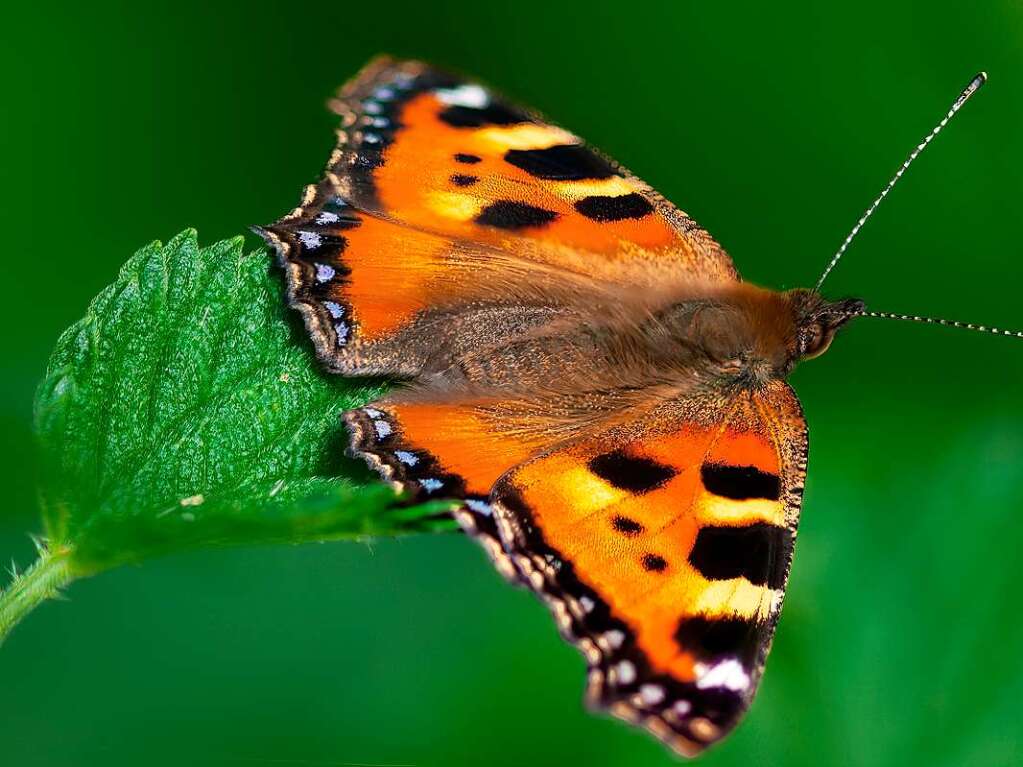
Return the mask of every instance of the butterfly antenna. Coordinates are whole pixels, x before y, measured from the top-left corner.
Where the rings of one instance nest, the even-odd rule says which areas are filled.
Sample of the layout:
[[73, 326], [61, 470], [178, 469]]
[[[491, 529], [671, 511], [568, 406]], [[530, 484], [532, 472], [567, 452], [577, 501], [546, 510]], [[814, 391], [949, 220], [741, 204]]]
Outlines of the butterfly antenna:
[[873, 311], [862, 310], [851, 312], [843, 312], [842, 316], [853, 317], [868, 317], [898, 320], [951, 327], [1002, 336], [1014, 337], [1023, 339], [1023, 331], [1011, 330], [938, 318]]
[[986, 82], [987, 74], [980, 71], [960, 94], [946, 114], [913, 150], [881, 192], [856, 223], [831, 260], [815, 285], [815, 291], [819, 291], [821, 286], [866, 222], [915, 160], [948, 123], [974, 93]]

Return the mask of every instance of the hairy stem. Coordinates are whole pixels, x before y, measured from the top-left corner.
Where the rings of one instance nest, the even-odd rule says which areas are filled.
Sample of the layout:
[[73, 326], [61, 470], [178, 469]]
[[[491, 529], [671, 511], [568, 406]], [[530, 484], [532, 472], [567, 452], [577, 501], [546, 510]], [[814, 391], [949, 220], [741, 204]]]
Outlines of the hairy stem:
[[41, 549], [40, 558], [23, 573], [15, 575], [14, 579], [7, 589], [0, 593], [0, 645], [9, 633], [27, 614], [44, 601], [59, 596], [61, 588], [67, 585], [74, 579], [69, 562], [71, 549], [65, 546], [53, 551]]

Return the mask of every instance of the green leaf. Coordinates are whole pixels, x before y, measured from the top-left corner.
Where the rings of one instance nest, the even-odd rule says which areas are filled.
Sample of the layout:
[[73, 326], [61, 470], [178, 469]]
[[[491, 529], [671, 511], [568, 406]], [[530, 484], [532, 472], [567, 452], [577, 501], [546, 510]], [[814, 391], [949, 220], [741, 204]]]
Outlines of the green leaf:
[[[343, 457], [345, 442], [340, 413], [382, 394], [383, 383], [324, 375], [317, 367], [300, 325], [285, 306], [265, 251], [244, 255], [241, 237], [200, 249], [192, 230], [163, 245], [154, 242], [130, 259], [114, 282], [93, 301], [84, 318], [62, 334], [36, 397], [36, 424], [44, 465], [40, 495], [48, 548], [43, 559], [59, 559], [68, 579], [187, 548], [242, 543], [295, 542], [453, 528], [449, 519], [436, 515], [450, 506], [438, 503], [402, 510], [392, 490], [370, 478], [366, 468]], [[51, 583], [39, 592], [44, 598], [60, 587]]]

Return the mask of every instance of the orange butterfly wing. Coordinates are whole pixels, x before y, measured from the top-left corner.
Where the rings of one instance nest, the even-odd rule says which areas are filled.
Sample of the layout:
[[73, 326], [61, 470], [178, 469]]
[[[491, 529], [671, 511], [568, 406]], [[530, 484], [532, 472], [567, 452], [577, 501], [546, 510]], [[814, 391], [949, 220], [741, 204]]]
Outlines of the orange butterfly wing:
[[489, 499], [491, 487], [508, 468], [524, 462], [548, 445], [542, 432], [525, 433], [508, 429], [494, 418], [491, 402], [411, 400], [398, 394], [345, 413], [345, 422], [351, 434], [351, 454], [362, 458], [396, 489], [415, 501], [437, 498], [462, 500], [462, 507], [454, 513], [462, 527], [483, 545], [502, 574], [513, 581], [520, 578], [499, 537]]
[[398, 353], [402, 332], [430, 322], [429, 310], [442, 303], [470, 302], [512, 275], [548, 275], [553, 272], [623, 285], [650, 285], [696, 278], [705, 281], [738, 279], [730, 258], [703, 229], [633, 175], [585, 145], [579, 138], [506, 101], [488, 88], [419, 63], [381, 59], [370, 64], [332, 103], [342, 120], [338, 143], [322, 184], [307, 189], [301, 206], [272, 226], [258, 230], [275, 248], [288, 275], [290, 300], [303, 312], [321, 358], [336, 371], [351, 374], [410, 373], [416, 362]]
[[458, 520], [481, 541], [501, 572], [535, 590], [551, 607], [562, 633], [582, 650], [589, 664], [588, 700], [648, 729], [684, 755], [693, 755], [728, 734], [753, 699], [779, 614], [795, 540], [806, 465], [806, 427], [798, 401], [788, 385], [777, 381], [762, 392], [698, 397], [666, 403], [643, 415], [552, 447], [541, 429], [511, 427], [494, 401], [428, 401], [401, 393], [345, 414], [352, 436], [352, 450], [413, 498], [445, 497], [463, 500]]
[[[485, 86], [417, 62], [402, 62], [380, 59], [370, 64], [331, 104], [342, 120], [338, 147], [327, 170], [339, 190], [359, 208], [411, 225], [455, 237], [509, 247], [509, 238], [526, 238], [595, 254], [640, 257], [639, 246], [675, 260], [705, 277], [735, 278], [729, 258], [690, 219], [630, 173], [585, 145], [577, 136], [512, 103]], [[544, 258], [568, 258], [568, 254], [549, 251]]]
[[752, 700], [779, 615], [793, 549], [805, 474], [806, 428], [797, 399], [786, 383], [776, 383], [765, 392], [739, 395], [730, 402], [711, 400], [674, 402], [647, 418], [544, 454], [508, 471], [493, 489], [492, 500], [501, 539], [516, 568], [548, 603], [565, 635], [581, 648], [589, 664], [588, 700], [648, 729], [682, 754], [692, 756], [730, 732]]

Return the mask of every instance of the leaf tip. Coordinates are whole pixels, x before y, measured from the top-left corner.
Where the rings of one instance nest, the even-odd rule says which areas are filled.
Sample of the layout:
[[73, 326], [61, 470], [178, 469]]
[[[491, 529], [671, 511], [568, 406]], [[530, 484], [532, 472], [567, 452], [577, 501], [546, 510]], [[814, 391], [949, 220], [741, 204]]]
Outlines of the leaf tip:
[[174, 251], [186, 247], [197, 249], [199, 248], [198, 241], [198, 232], [196, 228], [189, 227], [183, 230], [169, 240], [165, 246], [160, 246], [163, 250]]

